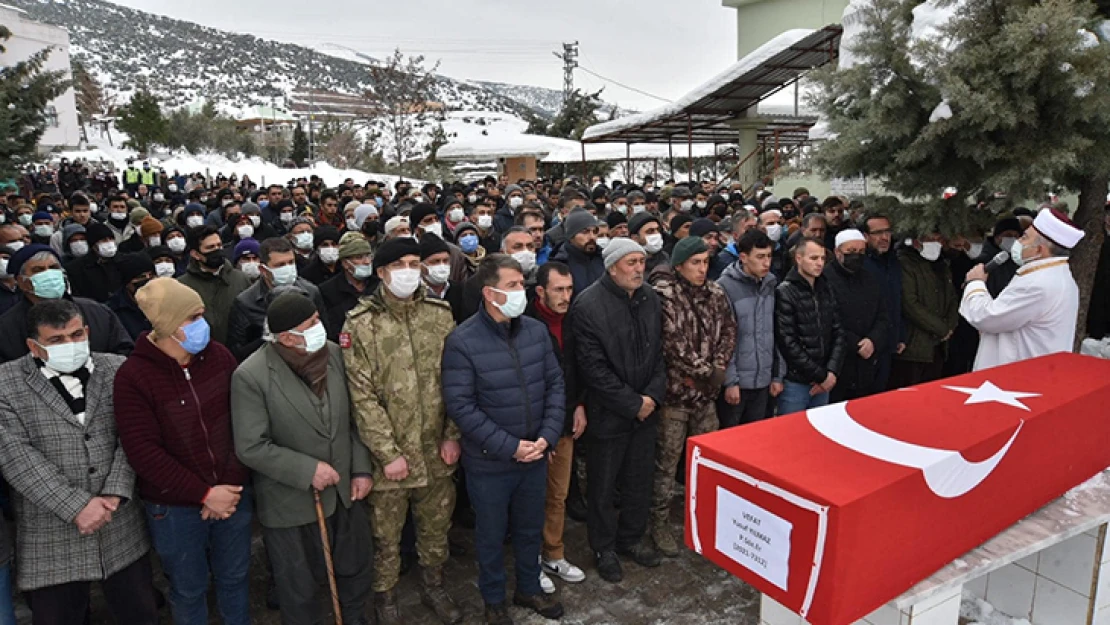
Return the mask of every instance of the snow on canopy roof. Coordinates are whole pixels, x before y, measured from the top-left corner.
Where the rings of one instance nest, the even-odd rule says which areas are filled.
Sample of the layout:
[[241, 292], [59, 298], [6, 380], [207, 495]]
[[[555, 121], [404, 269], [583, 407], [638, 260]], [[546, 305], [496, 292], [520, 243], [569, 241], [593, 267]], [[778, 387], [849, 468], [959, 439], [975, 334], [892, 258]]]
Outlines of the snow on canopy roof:
[[[546, 163], [573, 163], [585, 161], [624, 161], [627, 157], [635, 160], [656, 159], [666, 159], [669, 155], [668, 146], [659, 144], [581, 144], [575, 141], [575, 148], [565, 147], [552, 152], [541, 160]], [[692, 145], [693, 157], [713, 157], [718, 152], [723, 152], [728, 146], [701, 143]], [[688, 154], [685, 146], [675, 150], [675, 156], [684, 157]], [[585, 145], [585, 160], [582, 150]]]
[[439, 148], [436, 154], [437, 159], [452, 161], [467, 160], [475, 160], [531, 156], [540, 159], [557, 150], [580, 150], [579, 143], [572, 140], [538, 135], [524, 134], [500, 133], [452, 141]]
[[841, 30], [840, 25], [830, 25], [820, 30], [796, 29], [781, 33], [721, 73], [675, 102], [646, 112], [595, 125], [587, 128], [583, 136], [583, 142], [642, 142], [665, 143], [674, 139], [721, 143], [736, 141], [736, 130], [727, 125], [758, 103], [798, 79], [801, 74], [836, 58]]

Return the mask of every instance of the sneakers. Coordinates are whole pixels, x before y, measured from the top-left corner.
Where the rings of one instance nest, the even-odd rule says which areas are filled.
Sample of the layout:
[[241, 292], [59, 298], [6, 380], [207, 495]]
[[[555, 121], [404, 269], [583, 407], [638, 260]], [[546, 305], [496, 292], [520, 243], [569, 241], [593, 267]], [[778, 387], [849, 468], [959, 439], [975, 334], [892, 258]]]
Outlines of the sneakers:
[[670, 558], [674, 558], [678, 556], [680, 552], [679, 546], [670, 530], [664, 526], [656, 525], [652, 529], [651, 536], [656, 548], [663, 556]]
[[652, 546], [647, 544], [644, 540], [631, 547], [622, 549], [618, 547], [617, 552], [621, 555], [629, 558], [641, 566], [651, 568], [658, 567], [662, 561], [658, 551]]
[[603, 580], [612, 583], [619, 583], [623, 577], [621, 564], [615, 552], [609, 552], [596, 553], [597, 567], [599, 575]]
[[540, 586], [542, 591], [546, 594], [550, 595], [556, 592], [556, 586], [549, 576], [542, 570], [540, 571], [539, 578]]
[[545, 572], [558, 577], [564, 581], [571, 583], [579, 583], [585, 580], [585, 573], [578, 567], [570, 563], [565, 559], [552, 560], [542, 559], [542, 566]]
[[503, 602], [496, 604], [486, 604], [485, 609], [485, 621], [487, 625], [513, 625], [513, 621], [508, 612], [507, 605]]
[[515, 605], [527, 608], [533, 611], [547, 619], [554, 620], [560, 619], [564, 613], [564, 609], [561, 603], [552, 597], [543, 594], [531, 595], [524, 595], [519, 592], [514, 593], [513, 602]]

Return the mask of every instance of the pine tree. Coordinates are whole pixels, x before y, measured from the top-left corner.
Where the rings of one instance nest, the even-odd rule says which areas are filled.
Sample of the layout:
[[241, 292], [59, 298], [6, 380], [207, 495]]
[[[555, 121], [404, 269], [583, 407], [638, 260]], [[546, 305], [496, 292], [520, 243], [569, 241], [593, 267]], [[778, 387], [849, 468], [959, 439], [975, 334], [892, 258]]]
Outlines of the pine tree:
[[579, 140], [586, 128], [599, 122], [598, 112], [602, 105], [600, 98], [601, 91], [584, 94], [576, 88], [565, 101], [563, 107], [547, 129], [546, 135]]
[[303, 165], [309, 158], [309, 148], [307, 135], [299, 121], [295, 128], [292, 141], [292, 149], [290, 155], [290, 159], [299, 167]]
[[157, 97], [145, 89], [141, 89], [134, 94], [130, 103], [121, 108], [116, 124], [119, 129], [129, 135], [126, 145], [140, 152], [144, 153], [148, 151], [151, 145], [161, 143], [166, 140], [168, 129], [168, 123], [161, 110]]
[[[61, 95], [69, 85], [62, 71], [43, 71], [43, 67], [52, 50], [46, 48], [25, 60], [10, 66], [0, 67], [0, 177], [9, 177], [15, 175], [20, 167], [34, 158], [38, 142], [47, 128], [46, 110], [49, 102]], [[2, 43], [11, 37], [10, 31], [0, 24], [0, 53], [6, 52]]]
[[[862, 31], [851, 50], [860, 62], [844, 70], [826, 69], [814, 75], [820, 91], [813, 101], [827, 118], [834, 137], [818, 147], [816, 161], [825, 173], [836, 176], [866, 174], [899, 196], [873, 201], [872, 205], [889, 207], [899, 225], [917, 229], [939, 226], [942, 232], [966, 231], [973, 223], [988, 223], [1023, 197], [1038, 202], [1049, 188], [1080, 192], [1080, 205], [1072, 218], [1089, 233], [1073, 253], [1072, 268], [1082, 293], [1079, 331], [1082, 336], [1098, 251], [1102, 239], [1101, 212], [1106, 200], [1110, 167], [1110, 42], [1101, 36], [1095, 4], [1085, 0], [969, 0], [955, 7], [954, 17], [938, 28], [937, 36], [914, 38], [912, 27], [917, 0], [874, 0], [861, 8]], [[956, 196], [944, 200], [944, 188], [956, 187]]]

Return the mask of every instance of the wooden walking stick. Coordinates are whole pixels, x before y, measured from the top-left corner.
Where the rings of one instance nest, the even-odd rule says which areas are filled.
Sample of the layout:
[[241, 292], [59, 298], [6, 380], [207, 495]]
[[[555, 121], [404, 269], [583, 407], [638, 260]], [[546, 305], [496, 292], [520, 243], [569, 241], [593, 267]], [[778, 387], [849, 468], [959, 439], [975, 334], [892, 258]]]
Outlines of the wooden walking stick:
[[335, 618], [336, 625], [343, 625], [342, 615], [340, 606], [329, 538], [325, 520], [324, 512], [319, 491], [313, 489], [317, 519], [320, 532], [327, 573]]

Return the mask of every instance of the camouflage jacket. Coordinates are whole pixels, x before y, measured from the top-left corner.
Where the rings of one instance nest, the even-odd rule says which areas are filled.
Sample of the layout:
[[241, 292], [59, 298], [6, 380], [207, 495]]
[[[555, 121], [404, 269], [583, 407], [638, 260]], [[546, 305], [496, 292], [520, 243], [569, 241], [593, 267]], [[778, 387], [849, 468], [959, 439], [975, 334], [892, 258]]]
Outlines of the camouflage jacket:
[[727, 296], [721, 287], [714, 282], [708, 280], [703, 287], [695, 287], [672, 270], [663, 272], [659, 267], [652, 274], [652, 284], [661, 299], [663, 343], [667, 374], [666, 406], [687, 409], [697, 409], [715, 400], [720, 390], [720, 385], [714, 386], [709, 382], [716, 368], [725, 371], [732, 357], [737, 337], [736, 322]]
[[[399, 301], [383, 293], [381, 285], [371, 296], [363, 298], [349, 314], [340, 341], [343, 349], [353, 414], [360, 436], [372, 454], [374, 489], [386, 490], [427, 486], [431, 479], [449, 477], [455, 469], [441, 461], [439, 446], [445, 440], [458, 440], [460, 435], [454, 423], [446, 418], [441, 389], [441, 364], [444, 342], [455, 326], [449, 305], [445, 302], [425, 298], [423, 289], [418, 289], [412, 301]], [[384, 479], [383, 467], [399, 457], [405, 456], [409, 471], [408, 478], [397, 482]]]

